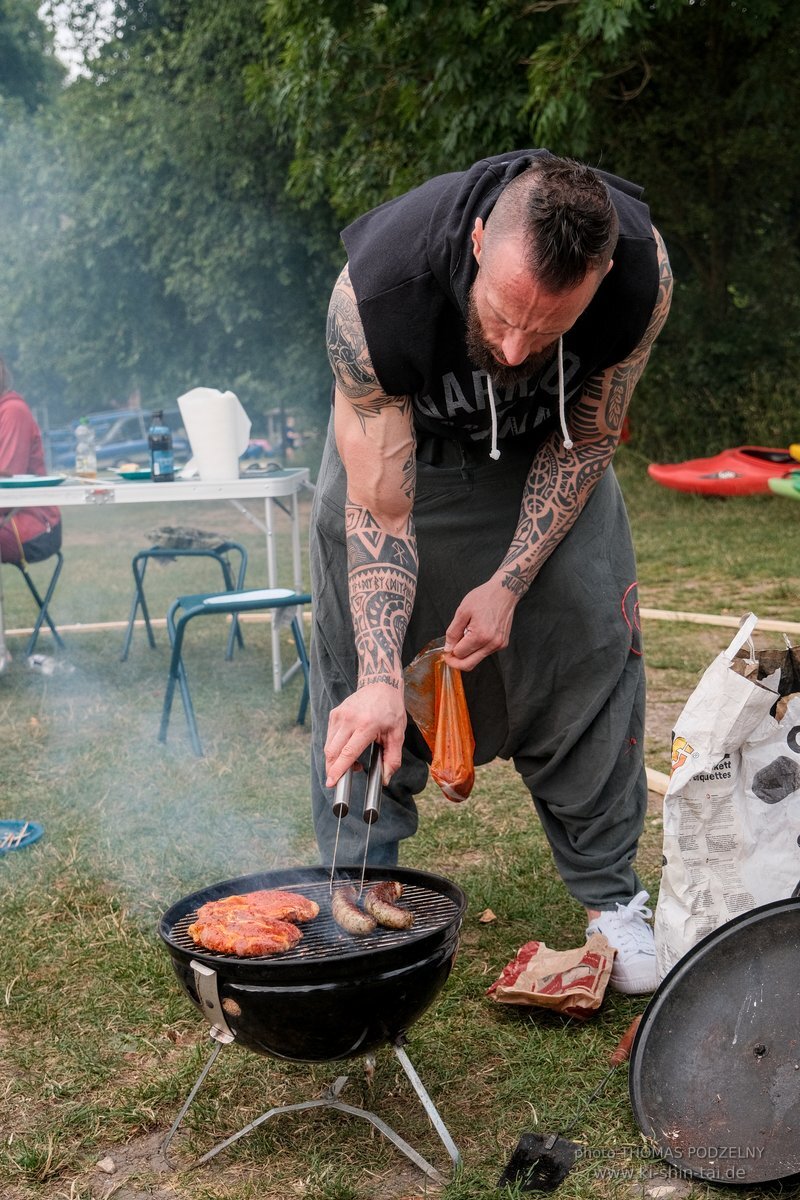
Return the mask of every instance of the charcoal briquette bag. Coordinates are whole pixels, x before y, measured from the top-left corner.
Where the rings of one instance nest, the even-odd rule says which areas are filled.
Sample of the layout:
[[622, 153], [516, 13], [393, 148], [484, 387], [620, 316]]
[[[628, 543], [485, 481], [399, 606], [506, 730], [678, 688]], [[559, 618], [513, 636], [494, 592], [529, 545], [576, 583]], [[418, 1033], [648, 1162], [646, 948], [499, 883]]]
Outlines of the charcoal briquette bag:
[[800, 885], [800, 651], [790, 648], [755, 651], [750, 637], [758, 619], [750, 613], [730, 646], [713, 661], [688, 700], [673, 731], [671, 776], [664, 800], [663, 868], [655, 919], [655, 934], [659, 976], [663, 976], [698, 940], [732, 918], [760, 905], [791, 896]]

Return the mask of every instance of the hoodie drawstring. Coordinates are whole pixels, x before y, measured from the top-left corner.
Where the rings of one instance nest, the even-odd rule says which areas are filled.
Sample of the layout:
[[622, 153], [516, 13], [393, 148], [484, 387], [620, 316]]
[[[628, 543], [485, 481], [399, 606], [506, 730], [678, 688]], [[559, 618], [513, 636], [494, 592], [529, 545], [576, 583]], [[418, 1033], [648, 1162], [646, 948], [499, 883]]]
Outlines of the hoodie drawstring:
[[490, 458], [496, 461], [500, 456], [500, 451], [497, 444], [497, 434], [498, 428], [496, 406], [496, 402], [494, 392], [492, 379], [489, 375], [487, 378], [488, 386], [488, 395], [491, 419], [491, 447], [489, 453]]
[[[559, 390], [558, 403], [559, 421], [565, 449], [570, 451], [574, 444], [569, 434], [566, 422], [564, 370], [563, 359], [563, 337], [559, 337], [558, 348], [558, 382]], [[489, 405], [491, 420], [491, 447], [488, 456], [493, 460], [498, 460], [501, 453], [498, 447], [498, 429], [496, 401], [491, 375], [487, 376]]]
[[559, 420], [565, 449], [570, 450], [574, 444], [569, 434], [566, 423], [565, 404], [565, 391], [563, 357], [563, 337], [559, 337], [558, 350], [559, 401]]

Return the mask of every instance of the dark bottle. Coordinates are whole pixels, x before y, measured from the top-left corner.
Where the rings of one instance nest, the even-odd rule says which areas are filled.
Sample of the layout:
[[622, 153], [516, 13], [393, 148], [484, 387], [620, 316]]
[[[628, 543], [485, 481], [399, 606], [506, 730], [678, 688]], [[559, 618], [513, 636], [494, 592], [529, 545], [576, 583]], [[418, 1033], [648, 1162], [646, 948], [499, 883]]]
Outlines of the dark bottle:
[[163, 411], [157, 411], [152, 414], [148, 435], [151, 465], [151, 480], [156, 481], [174, 481], [174, 458], [171, 431], [164, 421]]

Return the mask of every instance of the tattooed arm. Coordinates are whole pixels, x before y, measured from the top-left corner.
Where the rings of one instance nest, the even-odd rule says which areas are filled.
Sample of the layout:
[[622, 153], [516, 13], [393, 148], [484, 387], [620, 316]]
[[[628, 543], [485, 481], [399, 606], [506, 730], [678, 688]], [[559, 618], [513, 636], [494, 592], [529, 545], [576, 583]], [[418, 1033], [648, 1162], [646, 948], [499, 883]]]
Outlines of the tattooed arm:
[[525, 595], [547, 559], [571, 528], [615, 454], [630, 399], [647, 362], [653, 344], [666, 319], [672, 295], [672, 278], [666, 247], [655, 229], [659, 268], [659, 287], [655, 307], [641, 342], [626, 360], [585, 381], [581, 396], [568, 417], [574, 446], [567, 452], [560, 433], [553, 433], [536, 455], [524, 489], [517, 528], [509, 549], [493, 578], [465, 596], [448, 629], [446, 639], [452, 653], [451, 664], [469, 670], [489, 654], [507, 645], [516, 604]]
[[348, 485], [345, 514], [350, 602], [358, 661], [358, 690], [331, 713], [326, 744], [327, 786], [332, 786], [373, 740], [382, 743], [384, 782], [399, 767], [406, 722], [401, 656], [402, 647], [416, 592], [417, 554], [412, 514], [415, 483], [415, 442], [409, 397], [388, 397], [380, 388], [370, 359], [347, 266], [333, 291], [328, 317], [328, 351], [336, 382], [334, 419], [337, 444], [347, 475]]

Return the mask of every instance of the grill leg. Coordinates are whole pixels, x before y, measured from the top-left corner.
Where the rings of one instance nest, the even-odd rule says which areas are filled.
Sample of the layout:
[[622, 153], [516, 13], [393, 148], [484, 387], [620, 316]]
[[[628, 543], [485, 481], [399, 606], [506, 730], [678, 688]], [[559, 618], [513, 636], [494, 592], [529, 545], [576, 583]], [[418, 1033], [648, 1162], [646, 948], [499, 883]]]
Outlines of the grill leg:
[[446, 1178], [395, 1131], [374, 1113], [344, 1103], [336, 1097], [347, 1079], [347, 1076], [338, 1078], [328, 1091], [325, 1098], [272, 1108], [234, 1134], [216, 1145], [192, 1165], [196, 1167], [203, 1165], [221, 1151], [256, 1129], [274, 1116], [283, 1113], [294, 1112], [326, 1107], [365, 1119], [370, 1123], [389, 1140], [421, 1170], [436, 1183], [443, 1185], [447, 1182]]
[[[330, 1085], [323, 1098], [272, 1108], [232, 1135], [218, 1143], [192, 1164], [192, 1168], [201, 1166], [226, 1148], [252, 1132], [274, 1116], [283, 1113], [303, 1111], [322, 1107], [331, 1108], [366, 1120], [388, 1139], [428, 1177], [438, 1184], [445, 1186], [447, 1179], [394, 1130], [374, 1113], [342, 1102], [338, 1097], [348, 1080], [348, 1076], [340, 1076]], [[393, 1047], [397, 1056], [453, 1162], [457, 1167], [461, 1162], [461, 1156], [421, 1081], [400, 1044], [396, 1042]], [[223, 1045], [218, 1043], [193, 1087], [176, 1120], [162, 1143], [161, 1149], [167, 1163], [171, 1166], [166, 1155], [167, 1148]]]
[[172, 1126], [162, 1142], [161, 1151], [167, 1163], [171, 1166], [167, 1157], [167, 1150], [172, 1139], [186, 1114], [198, 1091], [209, 1072], [222, 1048], [223, 1043], [218, 1042], [213, 1047], [212, 1052]]
[[461, 1156], [439, 1114], [401, 1044], [399, 1040], [392, 1044], [394, 1051], [445, 1147], [453, 1162], [457, 1167], [461, 1162]]

